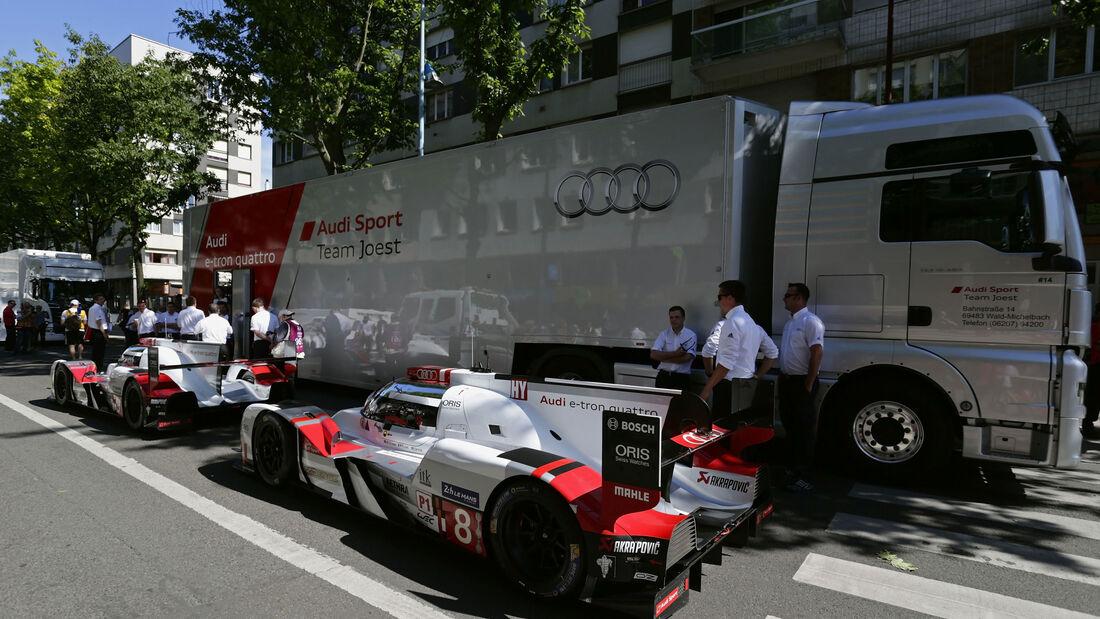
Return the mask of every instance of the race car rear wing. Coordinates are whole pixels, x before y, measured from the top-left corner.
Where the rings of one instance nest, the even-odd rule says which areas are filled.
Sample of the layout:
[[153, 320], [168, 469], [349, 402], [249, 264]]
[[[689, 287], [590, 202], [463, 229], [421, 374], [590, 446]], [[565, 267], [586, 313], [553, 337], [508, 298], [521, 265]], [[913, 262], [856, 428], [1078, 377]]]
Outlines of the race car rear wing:
[[696, 394], [681, 394], [672, 398], [662, 429], [660, 417], [607, 410], [603, 411], [602, 452], [602, 521], [608, 525], [624, 514], [640, 511], [654, 507], [662, 496], [667, 497], [675, 463], [708, 446], [729, 436], [732, 431], [712, 424], [708, 405]]

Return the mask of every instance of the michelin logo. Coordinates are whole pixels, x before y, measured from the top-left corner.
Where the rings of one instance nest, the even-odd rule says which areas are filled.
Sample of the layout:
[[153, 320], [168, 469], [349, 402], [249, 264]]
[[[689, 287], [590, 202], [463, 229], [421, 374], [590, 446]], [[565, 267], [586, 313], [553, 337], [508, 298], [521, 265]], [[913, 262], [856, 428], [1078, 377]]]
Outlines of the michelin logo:
[[452, 485], [446, 482], [442, 482], [442, 495], [456, 502], [475, 508], [479, 508], [479, 493]]

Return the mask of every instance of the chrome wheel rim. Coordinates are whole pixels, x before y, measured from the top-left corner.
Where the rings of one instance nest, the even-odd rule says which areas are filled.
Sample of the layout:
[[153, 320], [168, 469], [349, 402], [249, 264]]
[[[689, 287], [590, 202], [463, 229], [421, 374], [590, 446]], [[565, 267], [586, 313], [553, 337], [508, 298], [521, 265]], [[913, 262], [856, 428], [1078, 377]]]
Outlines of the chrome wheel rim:
[[925, 432], [919, 416], [910, 408], [897, 402], [887, 401], [877, 401], [864, 406], [855, 416], [852, 426], [852, 437], [861, 452], [873, 460], [884, 463], [894, 463], [907, 461], [915, 457], [920, 450], [925, 439]]

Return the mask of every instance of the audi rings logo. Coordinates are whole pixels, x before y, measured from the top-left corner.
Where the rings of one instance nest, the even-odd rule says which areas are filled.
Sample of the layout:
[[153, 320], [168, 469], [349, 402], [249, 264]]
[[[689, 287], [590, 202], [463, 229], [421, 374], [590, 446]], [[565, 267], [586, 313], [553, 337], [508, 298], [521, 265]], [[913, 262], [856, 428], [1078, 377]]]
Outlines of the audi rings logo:
[[[597, 167], [588, 172], [574, 170], [568, 173], [559, 183], [555, 192], [554, 203], [557, 210], [563, 217], [574, 218], [586, 213], [597, 216], [606, 214], [612, 210], [621, 213], [630, 213], [640, 208], [650, 211], [659, 211], [669, 206], [677, 197], [681, 182], [680, 175], [675, 165], [666, 160], [654, 160], [642, 165], [628, 163], [621, 165], [613, 170], [605, 167]], [[578, 203], [574, 206], [571, 201], [571, 192], [567, 189], [563, 195], [563, 188], [573, 180], [578, 184], [576, 196]]]
[[414, 377], [419, 380], [435, 381], [438, 380], [439, 374], [438, 370], [432, 369], [419, 368], [414, 371]]

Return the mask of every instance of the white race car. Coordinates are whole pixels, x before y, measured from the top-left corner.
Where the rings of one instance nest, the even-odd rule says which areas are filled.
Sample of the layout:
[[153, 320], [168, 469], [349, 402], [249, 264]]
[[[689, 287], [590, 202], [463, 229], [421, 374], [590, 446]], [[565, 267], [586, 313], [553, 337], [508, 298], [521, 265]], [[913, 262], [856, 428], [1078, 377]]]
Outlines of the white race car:
[[146, 338], [137, 346], [128, 347], [117, 361], [99, 373], [93, 362], [56, 360], [51, 369], [52, 396], [62, 406], [73, 403], [121, 416], [131, 429], [140, 430], [148, 428], [161, 430], [190, 424], [198, 410], [248, 405], [257, 402], [276, 401], [292, 397], [295, 363], [285, 363], [281, 369], [271, 360], [241, 360], [218, 363], [219, 344], [196, 341], [178, 341], [160, 338]]
[[324, 495], [388, 520], [411, 523], [474, 553], [495, 559], [505, 576], [537, 597], [576, 597], [651, 616], [666, 616], [686, 604], [689, 587], [699, 590], [703, 562], [721, 562], [723, 540], [755, 534], [757, 524], [773, 510], [765, 468], [742, 458], [744, 448], [772, 439], [773, 430], [734, 421], [712, 425], [706, 404], [696, 396], [670, 390], [420, 367], [369, 396], [364, 406], [332, 413], [298, 402], [251, 405], [241, 420], [241, 468], [257, 472], [266, 483], [276, 487], [297, 481]]

